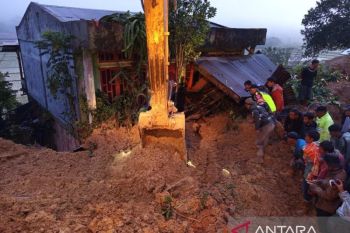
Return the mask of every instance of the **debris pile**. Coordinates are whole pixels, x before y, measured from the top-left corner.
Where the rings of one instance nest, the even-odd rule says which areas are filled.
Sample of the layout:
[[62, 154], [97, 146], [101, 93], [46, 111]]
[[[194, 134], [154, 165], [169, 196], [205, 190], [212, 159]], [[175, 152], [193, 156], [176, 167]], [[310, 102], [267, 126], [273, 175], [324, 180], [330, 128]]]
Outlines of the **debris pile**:
[[291, 216], [310, 215], [303, 203], [299, 186], [301, 177], [292, 175], [289, 166], [289, 148], [281, 142], [275, 141], [267, 148], [266, 165], [255, 164], [254, 127], [248, 123], [242, 121], [237, 129], [231, 131], [227, 126], [229, 121], [226, 113], [207, 118], [195, 124], [200, 124], [199, 134], [193, 130], [192, 123], [188, 122], [186, 126], [190, 160], [187, 164], [180, 160], [175, 149], [162, 146], [149, 146], [143, 149], [140, 146], [137, 127], [127, 130], [122, 128], [117, 130], [106, 125], [95, 131], [89, 139], [85, 147], [91, 149], [74, 153], [59, 153], [49, 149], [22, 146], [0, 138], [0, 205], [3, 215], [0, 221], [0, 232], [224, 232], [230, 222], [231, 217], [248, 216]]

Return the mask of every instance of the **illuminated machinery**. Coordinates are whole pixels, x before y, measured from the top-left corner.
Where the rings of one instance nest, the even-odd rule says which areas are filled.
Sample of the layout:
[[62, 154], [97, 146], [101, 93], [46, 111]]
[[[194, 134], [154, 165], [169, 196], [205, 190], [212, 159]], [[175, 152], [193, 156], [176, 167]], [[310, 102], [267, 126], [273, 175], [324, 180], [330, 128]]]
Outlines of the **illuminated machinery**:
[[187, 156], [185, 138], [185, 118], [184, 113], [179, 113], [169, 114], [168, 87], [168, 67], [169, 63], [168, 59], [169, 55], [168, 36], [169, 36], [168, 27], [168, 0], [144, 0], [144, 9], [146, 21], [147, 48], [148, 50], [148, 76], [151, 94], [151, 101], [150, 99], [151, 110], [141, 113], [139, 117], [139, 129], [141, 138], [141, 142], [143, 147], [151, 144], [155, 145], [160, 143], [175, 147], [183, 160], [187, 160]]

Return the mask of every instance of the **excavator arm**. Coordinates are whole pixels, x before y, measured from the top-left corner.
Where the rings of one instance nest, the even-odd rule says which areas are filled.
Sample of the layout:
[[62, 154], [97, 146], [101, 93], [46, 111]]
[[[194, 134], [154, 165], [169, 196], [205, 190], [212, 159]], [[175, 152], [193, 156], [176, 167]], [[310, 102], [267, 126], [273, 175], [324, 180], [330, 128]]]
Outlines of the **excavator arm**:
[[185, 139], [185, 118], [184, 113], [169, 114], [168, 109], [168, 73], [169, 57], [168, 38], [169, 34], [168, 29], [168, 0], [144, 0], [143, 5], [145, 14], [148, 57], [148, 76], [150, 87], [151, 97], [150, 104], [152, 109], [147, 112], [141, 113], [139, 117], [139, 128], [142, 146], [150, 145], [151, 144], [156, 145], [160, 143], [175, 147], [181, 155], [182, 159], [186, 160], [187, 158]]

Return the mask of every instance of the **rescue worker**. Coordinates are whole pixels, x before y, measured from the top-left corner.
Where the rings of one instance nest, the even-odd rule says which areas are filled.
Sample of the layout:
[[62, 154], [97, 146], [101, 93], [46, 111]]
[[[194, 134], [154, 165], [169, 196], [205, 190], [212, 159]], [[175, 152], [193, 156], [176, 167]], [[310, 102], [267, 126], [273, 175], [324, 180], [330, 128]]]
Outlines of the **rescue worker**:
[[276, 106], [272, 98], [268, 93], [261, 91], [258, 90], [258, 85], [254, 84], [253, 83], [249, 91], [252, 96], [252, 99], [258, 104], [256, 105], [262, 106], [270, 113], [275, 113], [276, 111]]
[[256, 145], [258, 149], [257, 154], [257, 162], [259, 163], [263, 163], [264, 161], [264, 150], [267, 145], [269, 141], [269, 139], [274, 130], [275, 126], [275, 124], [272, 116], [268, 113], [264, 107], [257, 104], [253, 99], [249, 98], [245, 100], [245, 107], [252, 113], [253, 121], [254, 121], [255, 127], [257, 133], [256, 138]]

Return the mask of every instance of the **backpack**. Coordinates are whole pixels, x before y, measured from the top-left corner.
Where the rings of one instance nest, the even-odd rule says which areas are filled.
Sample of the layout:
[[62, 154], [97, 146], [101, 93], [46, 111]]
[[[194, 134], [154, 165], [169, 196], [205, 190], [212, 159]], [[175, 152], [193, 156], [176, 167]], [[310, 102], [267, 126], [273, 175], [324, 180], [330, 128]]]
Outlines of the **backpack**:
[[262, 92], [259, 92], [264, 100], [265, 102], [268, 106], [271, 112], [272, 113], [276, 112], [276, 106], [271, 96], [272, 95], [267, 94], [269, 93], [264, 92], [260, 91]]

